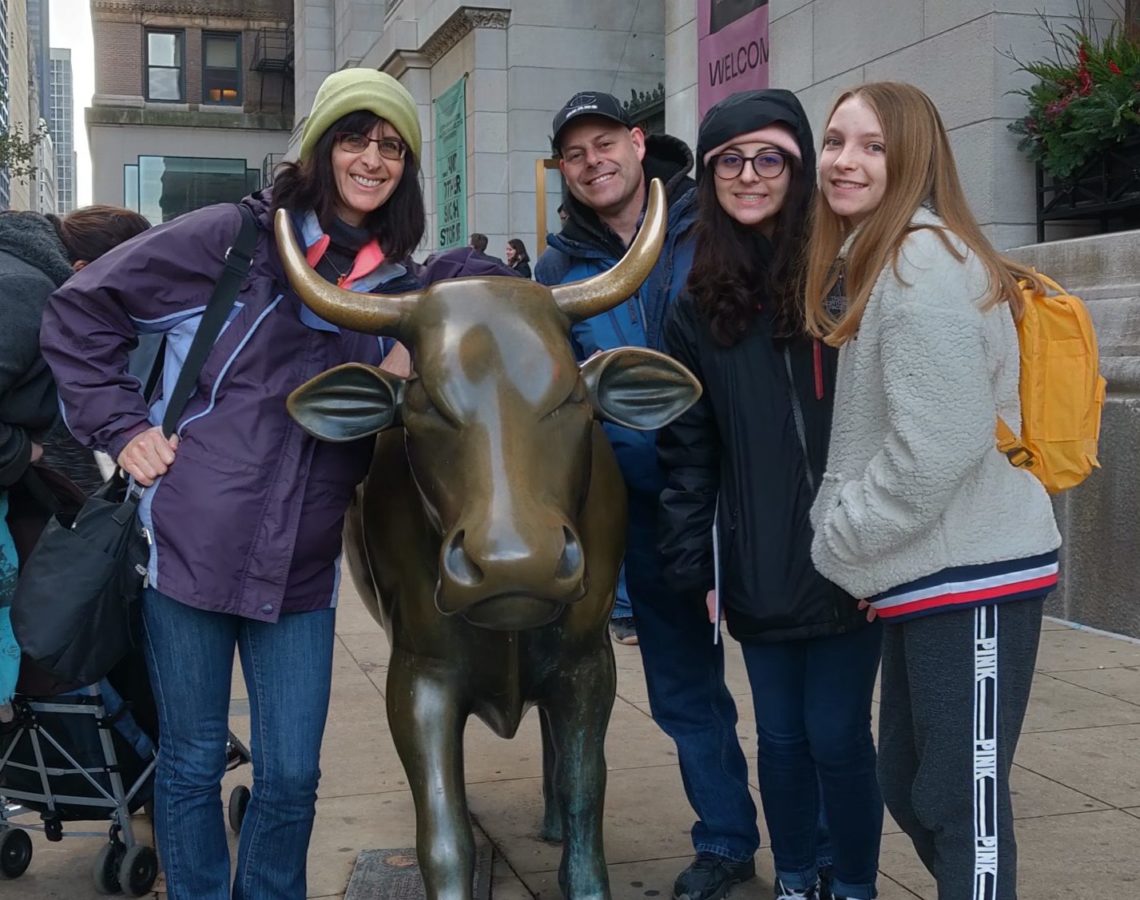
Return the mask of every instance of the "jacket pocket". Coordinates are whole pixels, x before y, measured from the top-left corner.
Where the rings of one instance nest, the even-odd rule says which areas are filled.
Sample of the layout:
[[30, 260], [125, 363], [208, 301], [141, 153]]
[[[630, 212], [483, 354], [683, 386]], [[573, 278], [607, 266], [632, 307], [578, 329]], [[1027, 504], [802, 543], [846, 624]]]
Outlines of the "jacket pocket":
[[824, 473], [819, 489], [810, 511], [810, 521], [813, 530], [818, 532], [825, 521], [829, 512], [839, 503], [839, 493], [845, 479], [842, 474], [828, 471]]

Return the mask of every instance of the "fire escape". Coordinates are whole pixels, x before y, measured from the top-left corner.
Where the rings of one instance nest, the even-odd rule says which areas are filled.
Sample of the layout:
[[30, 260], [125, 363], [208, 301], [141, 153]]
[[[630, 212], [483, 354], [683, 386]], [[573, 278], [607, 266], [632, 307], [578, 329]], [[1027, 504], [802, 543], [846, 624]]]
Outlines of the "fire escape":
[[294, 45], [292, 28], [262, 28], [256, 33], [251, 70], [261, 73], [259, 105], [260, 109], [265, 110], [265, 96], [266, 84], [272, 79], [277, 81], [280, 91], [278, 101], [278, 109], [285, 113], [287, 92], [292, 86], [294, 66]]

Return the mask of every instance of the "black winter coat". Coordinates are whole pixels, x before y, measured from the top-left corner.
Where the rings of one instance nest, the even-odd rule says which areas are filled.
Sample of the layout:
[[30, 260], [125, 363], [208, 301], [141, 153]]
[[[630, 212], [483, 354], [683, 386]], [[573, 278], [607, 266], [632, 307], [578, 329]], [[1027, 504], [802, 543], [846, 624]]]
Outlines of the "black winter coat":
[[668, 483], [662, 495], [661, 550], [667, 579], [679, 589], [703, 593], [714, 585], [711, 531], [719, 497], [720, 586], [729, 632], [739, 640], [769, 642], [846, 633], [867, 623], [855, 600], [814, 569], [809, 552], [813, 536], [809, 515], [815, 492], [808, 482], [804, 450], [795, 424], [785, 353], [789, 353], [796, 393], [800, 401], [813, 486], [819, 485], [826, 462], [832, 410], [837, 351], [805, 338], [774, 340], [770, 319], [761, 312], [739, 343], [728, 349], [716, 343], [691, 294], [684, 294], [674, 303], [663, 334], [666, 351], [688, 367], [699, 379], [705, 391], [696, 405], [659, 433], [658, 450]]

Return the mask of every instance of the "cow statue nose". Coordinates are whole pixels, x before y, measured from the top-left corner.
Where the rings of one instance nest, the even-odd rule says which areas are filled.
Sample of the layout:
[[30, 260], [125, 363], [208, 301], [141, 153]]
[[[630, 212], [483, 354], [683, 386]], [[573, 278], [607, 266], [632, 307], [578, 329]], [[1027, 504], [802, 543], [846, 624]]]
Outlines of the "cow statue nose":
[[[473, 607], [488, 602], [487, 616], [494, 601], [501, 601], [517, 613], [520, 605], [534, 604], [546, 610], [543, 618], [550, 619], [550, 607], [561, 607], [582, 597], [585, 592], [585, 565], [582, 545], [574, 529], [565, 523], [536, 529], [525, 535], [496, 533], [495, 529], [455, 527], [442, 546], [438, 606], [444, 614], [465, 613]], [[500, 627], [518, 627], [514, 623]]]

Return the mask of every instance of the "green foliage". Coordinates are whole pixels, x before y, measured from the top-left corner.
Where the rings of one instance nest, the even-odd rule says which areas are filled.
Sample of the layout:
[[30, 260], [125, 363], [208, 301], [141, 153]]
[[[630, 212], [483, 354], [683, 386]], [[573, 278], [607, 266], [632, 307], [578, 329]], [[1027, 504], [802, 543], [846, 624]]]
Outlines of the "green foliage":
[[0, 169], [6, 169], [12, 178], [21, 178], [35, 175], [37, 168], [35, 161], [36, 148], [46, 135], [48, 130], [42, 125], [25, 137], [21, 124], [11, 125], [6, 131], [0, 131]]
[[1023, 136], [1018, 146], [1053, 176], [1067, 178], [1116, 143], [1140, 134], [1140, 43], [1116, 23], [1103, 38], [1098, 33], [1088, 7], [1078, 7], [1078, 25], [1055, 28], [1042, 13], [1040, 18], [1054, 48], [1055, 59], [1024, 63], [1011, 53], [1006, 53], [1022, 70], [1038, 78], [1031, 88], [1016, 91], [1028, 99], [1028, 115], [1008, 125], [1010, 130]]
[[[39, 126], [26, 135], [21, 124], [9, 125], [7, 129], [0, 129], [0, 170], [7, 170], [12, 179], [34, 176], [37, 170], [35, 159], [36, 148], [48, 135], [46, 125], [41, 121]], [[0, 84], [0, 105], [8, 107], [8, 96]]]

